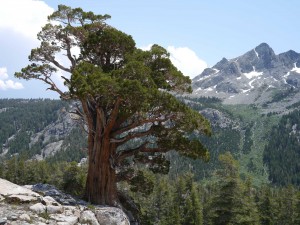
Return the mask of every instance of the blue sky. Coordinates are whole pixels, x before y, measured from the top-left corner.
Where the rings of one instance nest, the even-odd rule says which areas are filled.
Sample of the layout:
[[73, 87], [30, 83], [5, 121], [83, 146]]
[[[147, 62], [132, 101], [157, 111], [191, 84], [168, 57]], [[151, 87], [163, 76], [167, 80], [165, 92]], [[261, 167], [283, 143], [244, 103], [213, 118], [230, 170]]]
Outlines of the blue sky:
[[108, 21], [109, 24], [133, 36], [138, 47], [144, 48], [155, 43], [161, 45], [170, 51], [174, 64], [186, 75], [193, 76], [198, 75], [206, 66], [212, 66], [224, 57], [233, 58], [242, 54], [263, 42], [268, 43], [274, 50], [276, 54], [292, 49], [300, 53], [300, 22], [299, 18], [300, 0], [254, 0], [250, 1], [234, 0], [154, 0], [150, 1], [142, 0], [46, 0], [42, 1], [32, 0], [0, 0], [0, 98], [30, 98], [43, 97], [58, 98], [56, 94], [44, 90], [48, 87], [39, 82], [18, 80], [13, 77], [14, 72], [18, 71], [28, 63], [27, 58], [31, 49], [39, 45], [35, 37], [41, 26], [46, 23], [46, 16], [56, 9], [58, 4], [63, 4], [74, 7], [80, 7], [87, 11], [93, 11], [100, 14], [109, 14], [113, 17]]

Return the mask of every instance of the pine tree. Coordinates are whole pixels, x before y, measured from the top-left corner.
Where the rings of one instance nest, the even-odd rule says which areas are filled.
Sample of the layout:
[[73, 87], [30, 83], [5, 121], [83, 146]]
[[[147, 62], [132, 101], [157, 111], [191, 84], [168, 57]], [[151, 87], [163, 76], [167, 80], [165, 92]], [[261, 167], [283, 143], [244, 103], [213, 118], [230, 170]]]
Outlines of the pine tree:
[[296, 213], [294, 222], [295, 224], [296, 225], [300, 225], [300, 192], [299, 189], [296, 195], [296, 204], [295, 209]]
[[184, 213], [185, 211], [184, 222], [185, 220], [184, 224], [187, 225], [202, 225], [203, 223], [203, 209], [202, 205], [200, 201], [199, 194], [196, 189], [196, 185], [193, 183], [190, 190], [188, 191], [190, 192], [188, 197], [187, 198], [185, 204], [185, 208]]
[[245, 224], [252, 225], [259, 224], [259, 216], [257, 207], [255, 203], [254, 195], [254, 191], [252, 187], [251, 179], [247, 179], [245, 183], [243, 182], [240, 183], [240, 190], [241, 195], [239, 197], [237, 194], [237, 201], [236, 206], [239, 206], [235, 216], [233, 224]]
[[239, 176], [239, 166], [237, 162], [229, 152], [218, 156], [222, 166], [222, 169], [217, 172], [218, 179], [216, 192], [212, 199], [209, 210], [209, 224], [227, 225], [230, 224], [245, 224], [253, 225], [258, 224], [258, 217], [256, 208], [253, 197], [250, 193], [250, 189], [246, 187], [241, 180]]
[[257, 203], [259, 212], [260, 222], [261, 225], [273, 225], [274, 223], [274, 214], [273, 210], [272, 201], [271, 191], [269, 186], [263, 186], [265, 187], [261, 187], [261, 191], [259, 192], [258, 201]]
[[295, 224], [295, 220], [297, 216], [296, 207], [297, 200], [296, 196], [296, 192], [295, 188], [291, 185], [287, 187], [283, 188], [278, 191], [276, 202], [277, 202], [277, 207], [276, 211], [277, 215], [276, 224], [294, 225]]

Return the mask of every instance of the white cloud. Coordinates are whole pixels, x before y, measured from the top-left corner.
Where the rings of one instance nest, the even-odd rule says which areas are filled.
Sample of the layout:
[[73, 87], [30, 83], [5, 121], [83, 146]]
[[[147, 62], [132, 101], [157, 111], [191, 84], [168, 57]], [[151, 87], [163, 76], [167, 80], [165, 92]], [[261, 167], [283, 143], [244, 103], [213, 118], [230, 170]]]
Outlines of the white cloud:
[[177, 48], [173, 46], [171, 46], [167, 47], [167, 49], [170, 53], [170, 58], [172, 62], [184, 75], [188, 75], [192, 78], [198, 75], [206, 68], [207, 68], [207, 63], [198, 57], [195, 52], [190, 49], [186, 47], [179, 47]]
[[[192, 78], [198, 75], [206, 68], [207, 68], [207, 63], [198, 57], [195, 52], [190, 49], [187, 47], [178, 47], [170, 46], [166, 48], [170, 54], [170, 59], [175, 66], [185, 75], [190, 76], [190, 78]], [[140, 47], [140, 49], [145, 50], [150, 50], [152, 45], [153, 44], [148, 44], [150, 45]]]
[[153, 44], [148, 44], [150, 45], [140, 47], [140, 49], [142, 49], [144, 51], [149, 51], [151, 48]]
[[4, 67], [0, 67], [0, 80], [4, 80], [8, 79], [7, 69]]
[[40, 31], [42, 26], [47, 22], [47, 16], [51, 14], [54, 10], [45, 3], [46, 2], [35, 0], [1, 0], [0, 5], [0, 29], [10, 29], [27, 37], [36, 39], [36, 34]]
[[24, 88], [22, 84], [19, 82], [13, 82], [15, 81], [8, 79], [10, 80], [7, 80], [9, 77], [7, 73], [7, 69], [4, 67], [0, 67], [0, 90], [15, 89], [22, 89]]

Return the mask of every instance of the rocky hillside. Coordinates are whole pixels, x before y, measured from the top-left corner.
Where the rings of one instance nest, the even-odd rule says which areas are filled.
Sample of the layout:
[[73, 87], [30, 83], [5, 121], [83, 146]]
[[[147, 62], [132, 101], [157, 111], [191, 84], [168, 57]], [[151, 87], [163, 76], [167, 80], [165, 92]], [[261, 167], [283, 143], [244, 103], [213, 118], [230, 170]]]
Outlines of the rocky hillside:
[[0, 178], [0, 225], [25, 225], [29, 224], [44, 225], [48, 224], [55, 225], [72, 225], [79, 224], [108, 225], [129, 225], [130, 223], [125, 213], [118, 208], [89, 205], [86, 202], [77, 200], [71, 196], [61, 192], [54, 187], [49, 185], [41, 184], [26, 186], [19, 186], [8, 181]]
[[198, 136], [209, 150], [210, 154], [210, 161], [206, 163], [200, 160], [195, 161], [183, 158], [172, 157], [171, 165], [171, 173], [178, 173], [178, 171], [193, 171], [198, 179], [209, 179], [212, 173], [220, 166], [218, 159], [219, 155], [228, 151], [232, 153], [239, 161], [241, 166], [241, 173], [243, 177], [250, 177], [255, 185], [269, 182], [268, 168], [263, 159], [264, 150], [269, 141], [268, 137], [271, 131], [273, 126], [277, 124], [282, 115], [274, 114], [265, 115], [262, 109], [253, 105], [233, 105], [223, 104], [220, 100], [206, 97], [193, 98], [183, 97], [183, 101], [192, 108], [206, 117], [211, 123], [213, 133], [211, 137]]
[[[198, 76], [193, 79], [192, 84], [194, 91], [192, 95], [183, 97], [185, 102], [208, 118], [212, 124], [214, 133], [211, 139], [202, 139], [211, 151], [211, 161], [207, 166], [202, 163], [192, 163], [193, 168], [198, 168], [203, 177], [207, 177], [207, 172], [216, 167], [217, 155], [225, 151], [230, 151], [239, 159], [242, 169], [243, 176], [251, 176], [256, 184], [270, 182], [279, 185], [291, 184], [300, 185], [300, 181], [298, 177], [299, 159], [298, 147], [300, 143], [298, 136], [300, 100], [300, 54], [291, 50], [277, 55], [268, 44], [262, 43], [244, 54], [232, 59], [224, 58], [214, 66], [206, 69]], [[186, 165], [190, 165], [188, 159]]]
[[[223, 99], [226, 104], [269, 104], [274, 101], [274, 97], [282, 97], [286, 98], [285, 106], [294, 104], [300, 96], [299, 90], [300, 86], [300, 54], [292, 50], [276, 55], [271, 47], [267, 43], [262, 43], [253, 49], [238, 57], [231, 59], [224, 58], [211, 68], [207, 68], [199, 75], [193, 79], [193, 88], [195, 96], [213, 96]], [[276, 108], [276, 105], [271, 105], [270, 108]]]
[[39, 160], [52, 157], [58, 153], [61, 155], [63, 150], [63, 152], [73, 151], [73, 158], [69, 158], [68, 161], [74, 160], [78, 160], [84, 156], [83, 148], [85, 147], [85, 139], [82, 130], [73, 118], [70, 112], [74, 111], [74, 103], [43, 99], [28, 100], [24, 99], [0, 99], [0, 154], [0, 158], [9, 157], [16, 154], [26, 155], [27, 157]]

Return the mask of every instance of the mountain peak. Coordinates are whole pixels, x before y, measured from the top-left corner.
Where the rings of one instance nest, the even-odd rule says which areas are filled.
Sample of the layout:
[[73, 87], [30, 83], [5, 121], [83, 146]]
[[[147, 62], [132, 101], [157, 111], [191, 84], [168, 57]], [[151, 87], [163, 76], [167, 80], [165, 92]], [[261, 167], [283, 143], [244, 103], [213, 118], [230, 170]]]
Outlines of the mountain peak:
[[264, 55], [270, 55], [275, 56], [275, 54], [272, 48], [266, 43], [261, 43], [261, 44], [254, 48], [254, 51], [259, 54]]
[[251, 102], [263, 102], [272, 97], [272, 90], [276, 89], [285, 90], [291, 88], [298, 88], [300, 97], [300, 54], [292, 50], [276, 55], [271, 47], [266, 43], [261, 43], [256, 47], [242, 55], [232, 59], [228, 60], [224, 58], [211, 68], [206, 69], [205, 73], [200, 74], [198, 79], [193, 81], [193, 88], [196, 95], [212, 96], [224, 98], [228, 102], [237, 102], [244, 103], [244, 101]]
[[229, 64], [229, 62], [224, 56], [221, 61], [220, 61], [214, 66], [212, 67], [219, 70], [220, 70], [224, 67]]
[[287, 61], [291, 63], [295, 63], [296, 61], [300, 59], [300, 54], [292, 50], [289, 50], [289, 51], [279, 54], [280, 59], [286, 61]]
[[255, 47], [255, 49], [271, 49], [271, 47], [266, 43], [264, 42]]

